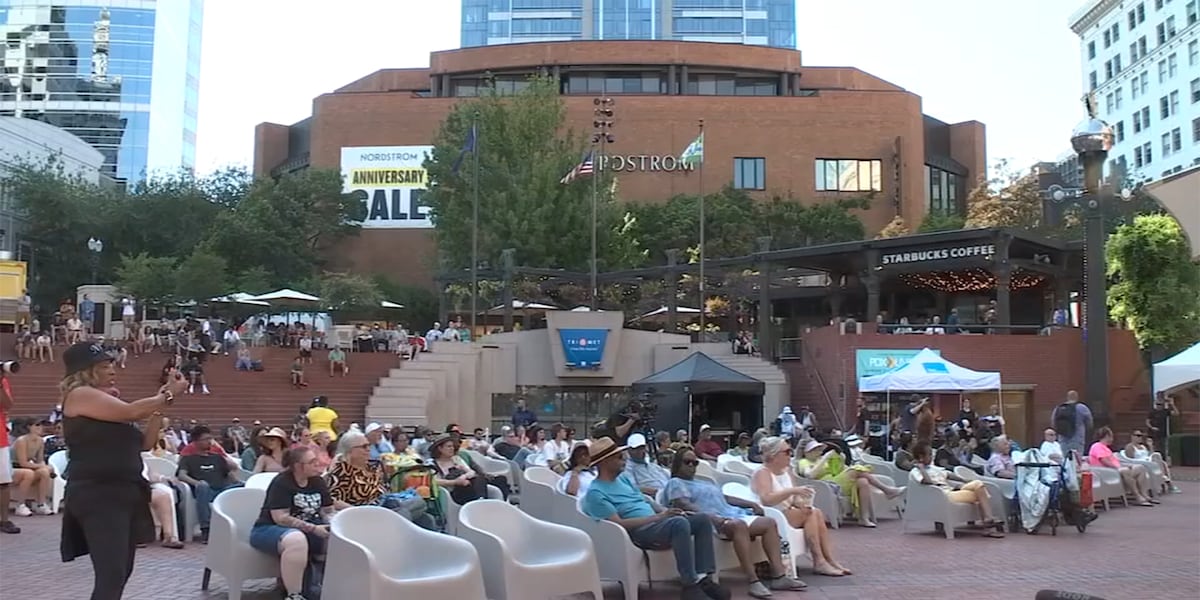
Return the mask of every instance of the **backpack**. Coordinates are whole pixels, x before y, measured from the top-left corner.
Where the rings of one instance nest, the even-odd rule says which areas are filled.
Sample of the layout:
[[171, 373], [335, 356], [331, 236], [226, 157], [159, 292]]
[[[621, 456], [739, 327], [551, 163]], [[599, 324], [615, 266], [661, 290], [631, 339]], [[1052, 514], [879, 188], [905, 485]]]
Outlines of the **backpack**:
[[1053, 418], [1053, 427], [1061, 439], [1069, 439], [1075, 436], [1077, 408], [1073, 403], [1064, 403], [1056, 407]]

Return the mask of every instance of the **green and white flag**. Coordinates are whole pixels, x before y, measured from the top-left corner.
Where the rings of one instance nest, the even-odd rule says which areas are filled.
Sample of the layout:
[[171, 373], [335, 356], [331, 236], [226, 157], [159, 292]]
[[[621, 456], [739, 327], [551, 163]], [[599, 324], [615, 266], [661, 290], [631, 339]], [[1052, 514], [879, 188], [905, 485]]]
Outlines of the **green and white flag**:
[[684, 150], [679, 159], [684, 165], [693, 166], [703, 163], [704, 153], [704, 134], [702, 131], [697, 138]]

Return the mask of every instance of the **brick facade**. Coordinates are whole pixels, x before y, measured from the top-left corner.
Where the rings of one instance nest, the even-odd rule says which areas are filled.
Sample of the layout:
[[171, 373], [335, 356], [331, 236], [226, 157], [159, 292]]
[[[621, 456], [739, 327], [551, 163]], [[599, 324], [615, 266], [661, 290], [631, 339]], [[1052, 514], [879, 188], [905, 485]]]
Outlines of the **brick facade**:
[[[781, 96], [606, 94], [616, 100], [615, 143], [608, 148], [610, 154], [677, 156], [697, 134], [697, 120], [704, 119], [706, 136], [704, 189], [711, 192], [733, 181], [734, 157], [765, 158], [765, 190], [753, 192], [755, 196], [791, 195], [804, 202], [818, 202], [861, 193], [816, 191], [815, 160], [821, 158], [882, 160], [882, 190], [862, 217], [869, 233], [877, 232], [897, 214], [917, 224], [926, 212], [925, 126], [920, 96], [854, 68], [801, 67], [799, 51], [709, 43], [606, 41], [522, 44], [433, 53], [429, 69], [382, 70], [315, 100], [307, 149], [311, 167], [337, 168], [342, 146], [428, 145], [444, 117], [461, 98], [449, 97], [456, 78], [505, 73], [554, 74], [634, 67], [669, 69], [680, 78], [686, 72], [746, 72], [778, 78]], [[346, 266], [364, 272], [384, 272], [403, 279], [429, 281], [434, 250], [429, 230], [371, 230], [348, 242], [339, 254]], [[677, 172], [627, 172], [618, 176], [623, 199], [654, 202], [699, 190], [698, 173]], [[947, 157], [965, 166], [965, 189], [985, 175], [984, 126], [978, 122], [944, 125], [951, 143]], [[286, 127], [266, 122], [256, 128], [255, 173], [264, 175], [299, 152], [287, 148]], [[565, 95], [568, 123], [577, 131], [591, 131], [595, 94]]]

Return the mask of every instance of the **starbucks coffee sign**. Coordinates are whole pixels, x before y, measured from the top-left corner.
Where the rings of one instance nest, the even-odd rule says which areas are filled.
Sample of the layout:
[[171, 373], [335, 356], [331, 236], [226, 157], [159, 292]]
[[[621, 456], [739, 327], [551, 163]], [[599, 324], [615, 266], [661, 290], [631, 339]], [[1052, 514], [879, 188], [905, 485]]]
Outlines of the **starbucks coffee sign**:
[[880, 264], [883, 266], [956, 259], [991, 256], [995, 254], [995, 245], [991, 244], [929, 249], [887, 254], [882, 255]]
[[642, 154], [640, 155], [603, 155], [600, 162], [602, 170], [617, 172], [689, 172], [695, 169], [693, 165], [683, 163], [676, 155], [656, 155]]

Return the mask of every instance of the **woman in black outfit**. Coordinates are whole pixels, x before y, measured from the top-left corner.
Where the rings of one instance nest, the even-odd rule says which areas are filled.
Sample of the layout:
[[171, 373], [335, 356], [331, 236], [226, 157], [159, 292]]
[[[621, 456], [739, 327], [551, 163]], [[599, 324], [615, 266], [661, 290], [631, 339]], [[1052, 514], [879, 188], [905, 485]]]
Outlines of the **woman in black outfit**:
[[[142, 476], [143, 463], [140, 452], [151, 449], [157, 439], [162, 420], [159, 409], [172, 403], [175, 396], [186, 388], [187, 382], [176, 375], [153, 396], [132, 402], [123, 401], [111, 393], [115, 383], [114, 358], [98, 344], [83, 342], [72, 345], [62, 355], [67, 371], [60, 385], [64, 415], [63, 431], [72, 456], [67, 469], [66, 495], [70, 498], [62, 523], [61, 553], [64, 563], [90, 554], [94, 571], [94, 585], [90, 600], [119, 600], [133, 568], [136, 545], [154, 541], [154, 526], [149, 508], [150, 486]], [[140, 431], [134, 422], [144, 420], [146, 425]]]

